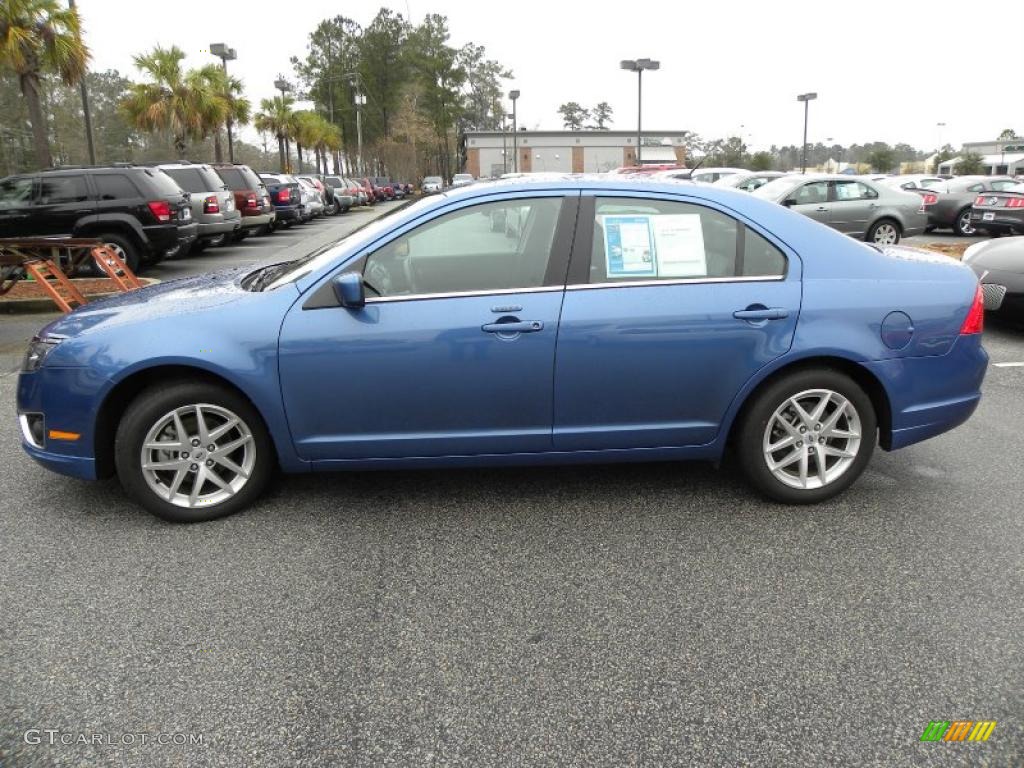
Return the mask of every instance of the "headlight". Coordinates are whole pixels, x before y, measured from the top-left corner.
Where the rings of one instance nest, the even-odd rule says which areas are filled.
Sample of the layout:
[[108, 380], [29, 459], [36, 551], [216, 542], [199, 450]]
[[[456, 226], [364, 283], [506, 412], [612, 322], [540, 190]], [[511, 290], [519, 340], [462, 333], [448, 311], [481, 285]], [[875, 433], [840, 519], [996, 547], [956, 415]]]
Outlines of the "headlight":
[[30, 344], [25, 357], [22, 370], [25, 372], [30, 372], [38, 370], [43, 364], [46, 358], [55, 347], [60, 343], [60, 339], [34, 339]]

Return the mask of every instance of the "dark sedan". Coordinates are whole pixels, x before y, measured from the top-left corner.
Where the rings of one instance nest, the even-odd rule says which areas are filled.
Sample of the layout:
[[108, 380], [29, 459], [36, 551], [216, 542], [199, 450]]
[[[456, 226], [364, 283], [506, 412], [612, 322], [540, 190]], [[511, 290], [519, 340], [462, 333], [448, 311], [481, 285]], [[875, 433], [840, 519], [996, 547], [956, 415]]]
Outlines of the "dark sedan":
[[1024, 234], [1024, 184], [1016, 184], [1003, 190], [979, 195], [972, 206], [971, 223], [978, 231], [995, 236], [1003, 234]]
[[964, 254], [963, 261], [975, 271], [982, 286], [985, 310], [1016, 320], [1024, 320], [1024, 237], [1012, 237], [996, 240], [989, 240], [973, 244]]
[[1000, 191], [1017, 183], [1011, 177], [960, 176], [947, 181], [945, 187], [932, 186], [930, 190], [936, 194], [937, 201], [928, 208], [928, 231], [945, 228], [952, 229], [955, 234], [963, 236], [976, 235], [976, 229], [971, 219], [971, 209], [980, 192]]

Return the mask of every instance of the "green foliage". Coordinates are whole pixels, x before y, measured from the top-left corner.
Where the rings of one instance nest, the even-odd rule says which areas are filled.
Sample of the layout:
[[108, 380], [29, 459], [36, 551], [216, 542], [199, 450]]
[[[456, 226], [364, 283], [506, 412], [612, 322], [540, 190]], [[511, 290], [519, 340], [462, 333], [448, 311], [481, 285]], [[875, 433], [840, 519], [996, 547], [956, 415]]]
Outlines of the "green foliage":
[[749, 166], [751, 170], [758, 171], [764, 171], [773, 170], [774, 162], [774, 158], [770, 152], [760, 151], [751, 155]]
[[581, 130], [583, 125], [590, 116], [590, 110], [586, 109], [576, 102], [568, 102], [563, 104], [558, 108], [558, 112], [563, 122], [563, 126], [567, 129], [572, 130]]
[[897, 164], [895, 153], [889, 149], [878, 148], [869, 153], [865, 160], [871, 167], [875, 171], [879, 173], [887, 173], [892, 171]]
[[998, 140], [1012, 140], [1018, 138], [1014, 129], [1010, 128], [1006, 128], [998, 135]]
[[593, 127], [599, 130], [608, 130], [608, 126], [612, 122], [613, 108], [606, 102], [602, 101], [595, 106], [591, 113], [595, 123]]
[[984, 173], [986, 168], [980, 155], [970, 152], [962, 154], [960, 161], [954, 167], [955, 175], [979, 175]]

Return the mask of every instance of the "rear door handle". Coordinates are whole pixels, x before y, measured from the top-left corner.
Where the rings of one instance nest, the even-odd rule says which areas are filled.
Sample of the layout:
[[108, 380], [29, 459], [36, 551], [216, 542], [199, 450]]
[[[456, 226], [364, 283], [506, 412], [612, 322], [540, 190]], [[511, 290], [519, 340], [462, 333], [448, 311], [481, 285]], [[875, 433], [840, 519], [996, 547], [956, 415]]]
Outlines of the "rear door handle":
[[764, 308], [760, 309], [748, 309], [735, 311], [733, 314], [734, 318], [750, 321], [759, 320], [765, 320], [782, 319], [788, 317], [789, 311], [784, 308]]
[[828, 208], [824, 206], [821, 206], [816, 209], [817, 212], [824, 212], [828, 211]]
[[521, 321], [519, 322], [489, 323], [485, 324], [481, 327], [484, 332], [502, 334], [528, 333], [541, 331], [543, 328], [543, 322], [539, 321]]

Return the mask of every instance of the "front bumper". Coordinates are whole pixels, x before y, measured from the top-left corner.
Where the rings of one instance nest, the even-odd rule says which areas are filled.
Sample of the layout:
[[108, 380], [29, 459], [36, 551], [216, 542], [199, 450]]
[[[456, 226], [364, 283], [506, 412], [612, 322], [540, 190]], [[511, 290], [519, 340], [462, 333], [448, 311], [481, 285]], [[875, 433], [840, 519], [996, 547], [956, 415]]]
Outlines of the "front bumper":
[[[45, 365], [37, 371], [20, 374], [17, 387], [17, 409], [19, 422], [22, 414], [42, 414], [44, 419], [44, 438], [39, 445], [33, 444], [21, 428], [22, 447], [29, 456], [46, 468], [57, 473], [84, 479], [96, 479], [98, 475], [94, 453], [95, 435], [95, 416], [100, 393], [108, 383], [91, 368], [73, 368], [49, 367]], [[49, 436], [51, 430], [80, 435], [76, 440], [53, 439]]]

